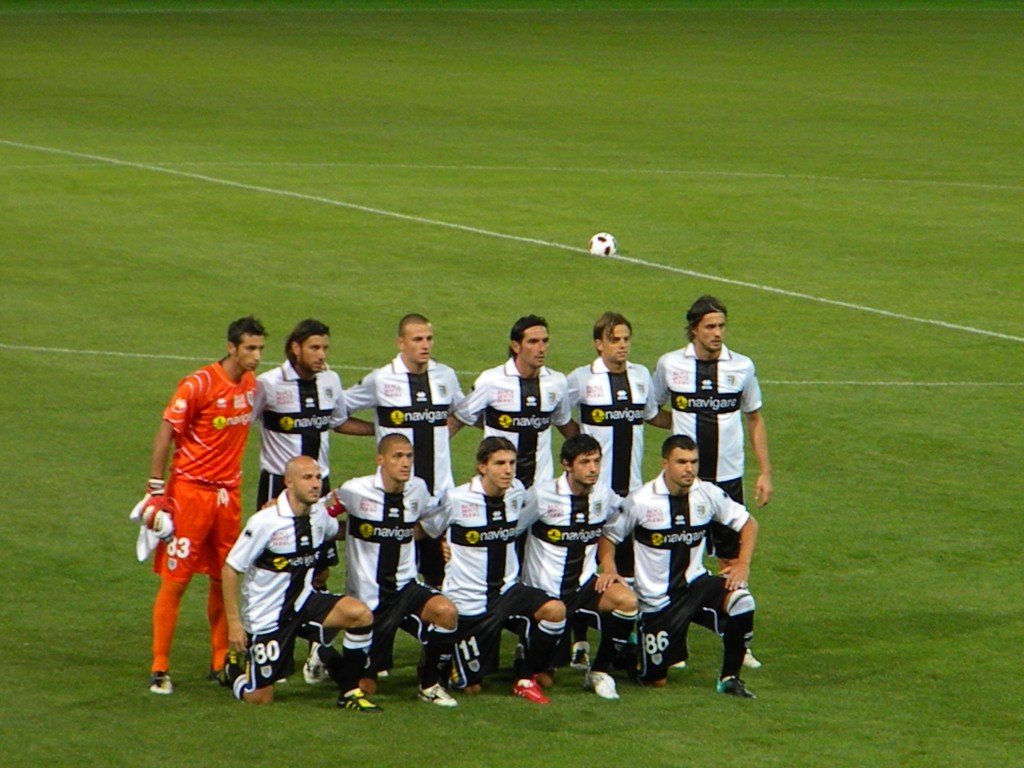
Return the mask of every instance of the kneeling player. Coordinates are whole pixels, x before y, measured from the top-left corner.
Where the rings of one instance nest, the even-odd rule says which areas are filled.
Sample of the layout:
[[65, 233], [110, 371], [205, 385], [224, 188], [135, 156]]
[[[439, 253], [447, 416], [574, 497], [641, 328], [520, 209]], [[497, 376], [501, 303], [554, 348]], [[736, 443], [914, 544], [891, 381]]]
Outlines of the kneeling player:
[[[604, 526], [620, 506], [621, 498], [605, 484], [599, 483], [602, 454], [600, 443], [590, 435], [580, 434], [566, 440], [562, 446], [560, 460], [564, 473], [561, 477], [537, 483], [527, 493], [527, 499], [519, 530], [528, 531], [522, 577], [523, 582], [565, 602], [569, 620], [584, 622], [601, 630], [601, 644], [584, 677], [584, 686], [606, 699], [618, 699], [615, 682], [609, 673], [615, 656], [627, 643], [637, 616], [637, 597], [614, 567], [615, 549], [607, 542], [602, 554], [609, 560], [602, 573], [598, 574], [598, 552]], [[568, 661], [567, 637], [563, 635], [559, 656]]]
[[[289, 460], [285, 474], [285, 490], [272, 506], [253, 514], [229, 553], [222, 574], [230, 650], [226, 667], [229, 682], [236, 697], [248, 703], [270, 704], [273, 700], [273, 683], [288, 673], [293, 657], [295, 640], [301, 627], [316, 630], [323, 642], [328, 643], [339, 630], [346, 630], [342, 654], [335, 653], [327, 662], [328, 671], [340, 690], [337, 706], [362, 712], [380, 712], [357, 686], [372, 640], [373, 614], [365, 604], [351, 597], [316, 591], [311, 581], [320, 564], [324, 542], [338, 536], [339, 524], [316, 503], [321, 490], [321, 475], [317, 462], [307, 456]], [[238, 599], [240, 576], [244, 576], [241, 611]]]
[[525, 491], [523, 484], [515, 478], [516, 452], [512, 442], [502, 437], [486, 437], [480, 444], [476, 456], [478, 474], [471, 481], [447, 492], [442, 507], [419, 523], [432, 538], [445, 534], [450, 553], [442, 589], [459, 610], [459, 630], [456, 637], [452, 686], [471, 692], [478, 691], [485, 675], [497, 668], [502, 630], [524, 622], [524, 655], [516, 660], [513, 694], [540, 705], [549, 702], [535, 679], [537, 674], [551, 667], [556, 647], [565, 627], [565, 605], [543, 591], [517, 583], [519, 562], [516, 550], [517, 526], [523, 506]]
[[440, 683], [440, 668], [450, 664], [458, 614], [452, 602], [437, 590], [417, 582], [415, 537], [422, 534], [417, 524], [420, 518], [433, 508], [425, 481], [412, 475], [414, 451], [411, 441], [402, 434], [388, 434], [377, 445], [377, 474], [351, 479], [335, 491], [339, 511], [347, 511], [346, 558], [347, 592], [374, 610], [374, 636], [369, 665], [362, 675], [360, 685], [365, 693], [374, 694], [379, 673], [390, 668], [395, 636], [401, 626], [424, 645], [423, 662], [420, 666], [419, 700], [443, 707], [457, 707], [457, 702]]
[[[686, 656], [686, 634], [691, 621], [717, 628], [723, 640], [723, 661], [717, 692], [747, 698], [755, 698], [738, 676], [753, 632], [755, 602], [746, 585], [758, 530], [757, 522], [742, 505], [731, 500], [718, 486], [697, 479], [697, 448], [692, 438], [673, 434], [662, 446], [662, 473], [625, 499], [623, 513], [605, 532], [611, 543], [619, 543], [631, 532], [635, 538], [636, 589], [641, 609], [639, 621], [641, 656], [638, 678], [644, 684], [659, 686], [666, 684], [668, 667]], [[703, 565], [708, 531], [713, 520], [740, 533], [739, 556], [722, 569], [720, 576], [712, 576]]]

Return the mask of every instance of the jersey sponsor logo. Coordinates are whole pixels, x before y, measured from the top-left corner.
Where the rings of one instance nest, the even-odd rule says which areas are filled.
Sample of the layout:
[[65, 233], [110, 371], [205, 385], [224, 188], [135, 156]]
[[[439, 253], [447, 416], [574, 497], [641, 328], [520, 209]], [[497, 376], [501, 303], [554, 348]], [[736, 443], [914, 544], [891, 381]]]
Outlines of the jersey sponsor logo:
[[305, 570], [312, 567], [317, 563], [320, 555], [316, 552], [289, 556], [279, 555], [272, 557], [265, 565], [262, 563], [256, 563], [259, 565], [269, 566], [268, 570], [273, 570], [279, 572], [289, 571], [294, 572]]
[[222, 430], [228, 427], [242, 425], [248, 426], [252, 420], [251, 412], [250, 412], [229, 417], [219, 416], [214, 417], [212, 421], [212, 426], [217, 430]]
[[357, 523], [354, 518], [350, 518], [351, 522], [350, 531], [355, 538], [374, 543], [389, 541], [401, 543], [406, 543], [412, 541], [414, 533], [413, 525], [399, 523], [391, 525], [376, 524], [366, 521]]
[[706, 536], [706, 527], [686, 529], [681, 529], [662, 531], [651, 531], [642, 527], [635, 530], [636, 541], [652, 548], [671, 548], [679, 544], [692, 548], [700, 544]]
[[278, 406], [287, 406], [297, 404], [297, 397], [295, 391], [291, 389], [286, 390], [276, 390], [274, 397], [274, 404]]
[[540, 523], [535, 523], [531, 530], [534, 536], [555, 545], [566, 546], [577, 544], [589, 545], [597, 541], [602, 534], [602, 528], [598, 526], [591, 526], [567, 528], [547, 525]]
[[451, 529], [451, 542], [456, 545], [469, 546], [485, 546], [496, 543], [508, 544], [516, 539], [516, 525], [505, 525], [489, 526], [485, 528], [467, 528], [455, 524]]
[[687, 396], [682, 394], [674, 393], [672, 400], [673, 408], [678, 411], [683, 411], [691, 413], [710, 413], [714, 414], [732, 412], [739, 410], [739, 395], [700, 396], [696, 395]]
[[550, 415], [546, 414], [532, 415], [521, 415], [495, 412], [488, 408], [486, 421], [487, 425], [505, 431], [515, 432], [528, 431], [543, 431], [549, 429], [551, 422]]
[[398, 427], [425, 424], [431, 426], [438, 426], [447, 422], [448, 414], [447, 408], [430, 408], [428, 403], [427, 407], [407, 408], [379, 409], [378, 415], [382, 424]]
[[516, 401], [515, 393], [512, 389], [498, 388], [494, 391], [493, 400], [494, 403], [503, 405], [514, 404]]
[[603, 425], [612, 425], [620, 423], [635, 425], [643, 424], [643, 410], [629, 407], [611, 408], [606, 408], [590, 406], [581, 406], [581, 419], [584, 423], [598, 426]]

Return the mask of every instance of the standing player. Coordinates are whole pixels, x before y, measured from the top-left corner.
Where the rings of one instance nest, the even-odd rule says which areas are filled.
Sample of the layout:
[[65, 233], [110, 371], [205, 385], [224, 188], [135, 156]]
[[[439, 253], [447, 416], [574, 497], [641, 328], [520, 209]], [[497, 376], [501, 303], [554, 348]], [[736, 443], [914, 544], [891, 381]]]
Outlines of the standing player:
[[[560, 478], [538, 482], [527, 493], [526, 503], [519, 525], [520, 531], [528, 531], [522, 574], [523, 584], [541, 589], [564, 602], [569, 619], [580, 619], [602, 631], [601, 643], [592, 665], [586, 671], [583, 685], [605, 699], [618, 699], [615, 682], [609, 673], [615, 655], [628, 643], [637, 615], [637, 597], [613, 567], [598, 574], [598, 549], [604, 527], [619, 507], [621, 500], [609, 487], [599, 481], [602, 461], [601, 446], [593, 436], [581, 434], [564, 441], [559, 459], [565, 472]], [[606, 546], [605, 557], [613, 557], [613, 547]]]
[[387, 434], [378, 444], [376, 474], [349, 480], [334, 492], [348, 516], [346, 543], [346, 592], [364, 603], [373, 611], [374, 639], [368, 668], [361, 674], [364, 693], [374, 693], [378, 672], [390, 667], [395, 635], [399, 627], [405, 628], [424, 645], [424, 655], [420, 670], [419, 700], [445, 707], [457, 706], [457, 701], [440, 685], [440, 668], [450, 665], [458, 614], [452, 602], [438, 591], [418, 583], [414, 541], [419, 519], [431, 509], [431, 498], [424, 481], [412, 475], [414, 449], [409, 439], [402, 434]]
[[[367, 606], [355, 598], [315, 590], [312, 578], [324, 551], [324, 543], [339, 535], [339, 522], [328, 515], [323, 505], [314, 505], [319, 497], [322, 479], [316, 460], [302, 455], [287, 462], [285, 473], [285, 491], [278, 496], [275, 503], [252, 516], [226, 558], [222, 575], [230, 647], [226, 675], [236, 697], [248, 703], [267, 704], [273, 702], [275, 681], [287, 675], [300, 627], [314, 630], [323, 642], [327, 643], [338, 630], [345, 629], [344, 654], [335, 654], [327, 665], [340, 690], [337, 705], [342, 708], [371, 713], [381, 711], [358, 688], [358, 678], [365, 665], [373, 634], [373, 615]], [[240, 575], [244, 577], [241, 611], [238, 600]]]
[[[755, 698], [738, 676], [753, 631], [755, 602], [747, 586], [759, 526], [743, 505], [732, 500], [720, 487], [698, 480], [698, 451], [693, 439], [683, 435], [671, 435], [662, 446], [662, 473], [626, 499], [622, 513], [605, 531], [610, 542], [618, 544], [632, 531], [635, 539], [635, 585], [640, 605], [639, 626], [642, 656], [638, 676], [639, 682], [658, 687], [665, 685], [669, 666], [685, 658], [687, 628], [693, 620], [718, 632], [723, 640], [723, 662], [716, 691], [744, 698]], [[712, 520], [737, 532], [738, 554], [722, 567], [718, 576], [712, 576], [703, 565], [707, 539]]]
[[[715, 297], [704, 295], [695, 301], [686, 314], [688, 343], [684, 348], [667, 353], [658, 360], [654, 376], [655, 398], [659, 404], [670, 403], [671, 413], [663, 411], [650, 423], [690, 437], [697, 442], [700, 458], [700, 479], [716, 483], [736, 502], [743, 504], [744, 440], [742, 421], [746, 421], [748, 435], [759, 466], [759, 473], [755, 485], [755, 500], [759, 509], [768, 504], [773, 492], [766, 428], [762, 414], [762, 395], [752, 360], [727, 348], [723, 343], [727, 314], [727, 308]], [[709, 549], [724, 566], [737, 557], [738, 541], [734, 531], [713, 521]], [[753, 669], [762, 666], [752, 653], [748, 653], [745, 664]]]
[[554, 424], [566, 438], [579, 433], [579, 426], [572, 420], [567, 395], [567, 383], [565, 375], [544, 366], [549, 344], [549, 337], [546, 319], [535, 315], [528, 315], [518, 319], [510, 330], [510, 358], [501, 366], [486, 370], [479, 375], [470, 394], [458, 404], [449, 422], [453, 434], [466, 425], [483, 426], [485, 437], [496, 436], [508, 439], [517, 452], [516, 477], [528, 488], [536, 481], [550, 478], [554, 475], [550, 441], [550, 426]]
[[[225, 558], [240, 530], [241, 459], [250, 428], [256, 383], [253, 372], [258, 367], [264, 347], [265, 331], [260, 321], [249, 315], [230, 324], [227, 331], [227, 356], [181, 380], [164, 412], [153, 443], [147, 494], [173, 510], [174, 538], [157, 546], [153, 569], [162, 577], [153, 610], [153, 655], [149, 690], [156, 694], [172, 694], [173, 686], [169, 675], [171, 647], [183, 597], [194, 574], [204, 574], [210, 578], [206, 612], [211, 629], [211, 674], [220, 673], [229, 646], [221, 585], [221, 571]], [[170, 479], [165, 484], [164, 475], [169, 457], [171, 461]]]
[[[593, 330], [593, 338], [598, 357], [589, 365], [575, 369], [568, 377], [568, 398], [571, 407], [578, 407], [581, 430], [597, 439], [602, 447], [601, 480], [623, 498], [641, 486], [644, 450], [644, 422], [657, 417], [658, 406], [654, 398], [651, 374], [645, 366], [629, 361], [632, 327], [630, 321], [620, 313], [606, 312], [596, 320]], [[586, 668], [589, 663], [589, 645], [586, 641], [586, 625], [574, 622], [572, 629], [575, 641], [572, 651], [574, 668]], [[615, 556], [618, 573], [627, 578], [633, 577], [633, 548], [630, 539], [616, 547]]]
[[284, 343], [286, 361], [280, 366], [258, 376], [254, 412], [260, 426], [260, 476], [256, 505], [259, 510], [271, 499], [277, 498], [284, 487], [284, 467], [291, 458], [302, 455], [312, 457], [318, 461], [323, 480], [323, 495], [330, 491], [329, 431], [353, 435], [369, 435], [373, 433], [372, 425], [359, 419], [350, 418], [340, 377], [327, 366], [330, 331], [327, 325], [313, 319], [307, 319], [298, 323]]
[[460, 626], [455, 647], [453, 685], [468, 692], [479, 692], [482, 678], [498, 666], [502, 629], [514, 619], [526, 622], [524, 658], [516, 658], [514, 694], [534, 703], [545, 704], [549, 702], [535, 679], [537, 674], [552, 667], [557, 644], [565, 627], [565, 605], [541, 590], [518, 583], [519, 561], [515, 544], [526, 491], [516, 476], [516, 453], [513, 444], [503, 437], [485, 437], [476, 453], [478, 476], [446, 493], [443, 505], [434, 513], [419, 522], [424, 531], [435, 538], [444, 534], [451, 553], [442, 589], [458, 609]]
[[[448, 418], [455, 404], [464, 397], [454, 370], [431, 359], [434, 339], [432, 326], [427, 318], [418, 314], [408, 314], [399, 321], [397, 339], [398, 355], [387, 365], [373, 371], [344, 394], [350, 412], [374, 407], [377, 442], [389, 434], [402, 434], [412, 442], [415, 456], [413, 471], [424, 481], [429, 492], [438, 497], [454, 486], [449, 441]], [[417, 543], [420, 570], [427, 584], [438, 587], [443, 579], [444, 564], [438, 541], [423, 539]]]

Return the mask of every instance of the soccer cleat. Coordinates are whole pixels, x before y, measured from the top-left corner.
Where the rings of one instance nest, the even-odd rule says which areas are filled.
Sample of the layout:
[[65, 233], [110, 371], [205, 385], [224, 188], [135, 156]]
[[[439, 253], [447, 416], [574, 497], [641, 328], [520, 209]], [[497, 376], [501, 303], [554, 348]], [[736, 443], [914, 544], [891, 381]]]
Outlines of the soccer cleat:
[[762, 664], [753, 654], [749, 649], [747, 649], [742, 663], [744, 667], [751, 669], [757, 669], [761, 668]]
[[337, 707], [356, 711], [369, 714], [375, 714], [383, 711], [381, 707], [375, 704], [359, 689], [356, 688], [346, 693], [340, 693], [337, 700]]
[[671, 669], [675, 669], [680, 670], [687, 668], [687, 660], [682, 660], [671, 665], [670, 666]]
[[531, 678], [517, 680], [512, 690], [515, 695], [537, 704], [547, 704], [551, 701], [542, 691], [540, 686]]
[[577, 670], [587, 670], [590, 666], [590, 659], [589, 654], [590, 646], [588, 641], [578, 641], [573, 644], [570, 667]]
[[164, 671], [156, 671], [151, 674], [149, 688], [150, 692], [155, 694], [166, 695], [172, 694], [174, 689], [170, 678], [168, 672]]
[[246, 660], [244, 654], [229, 649], [225, 656], [224, 665], [217, 679], [223, 687], [232, 688], [236, 680], [246, 674]]
[[303, 676], [306, 683], [310, 685], [318, 684], [328, 678], [326, 667], [320, 657], [319, 652], [321, 644], [315, 641], [310, 644], [310, 649], [309, 654], [303, 666]]
[[606, 672], [588, 670], [585, 674], [583, 683], [583, 687], [589, 690], [593, 690], [600, 698], [608, 700], [615, 700], [619, 699], [614, 678]]
[[426, 689], [420, 689], [418, 693], [418, 698], [423, 702], [442, 707], [454, 707], [458, 706], [458, 701], [447, 692], [439, 683], [435, 683], [434, 685]]
[[741, 679], [735, 676], [729, 676], [729, 677], [719, 680], [716, 687], [716, 691], [721, 694], [725, 694], [735, 696], [740, 698], [755, 699], [756, 695], [747, 689]]

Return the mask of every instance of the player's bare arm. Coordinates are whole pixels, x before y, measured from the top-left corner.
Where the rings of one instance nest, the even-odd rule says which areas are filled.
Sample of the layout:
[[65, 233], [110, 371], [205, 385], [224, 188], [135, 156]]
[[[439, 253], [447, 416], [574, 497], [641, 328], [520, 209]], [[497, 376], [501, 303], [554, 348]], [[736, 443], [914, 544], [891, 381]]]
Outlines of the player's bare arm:
[[773, 494], [772, 471], [769, 455], [765, 422], [759, 410], [745, 414], [749, 439], [759, 466], [759, 473], [755, 485], [755, 501], [758, 508], [762, 508], [768, 504]]
[[225, 563], [221, 574], [225, 611], [228, 628], [228, 640], [230, 650], [238, 652], [244, 652], [247, 646], [246, 635], [241, 621], [238, 601], [239, 587], [239, 573]]
[[752, 558], [756, 544], [759, 526], [755, 518], [751, 515], [740, 531], [740, 544], [738, 556], [734, 559], [724, 561], [719, 573], [726, 580], [726, 588], [732, 590], [747, 587], [750, 574]]

